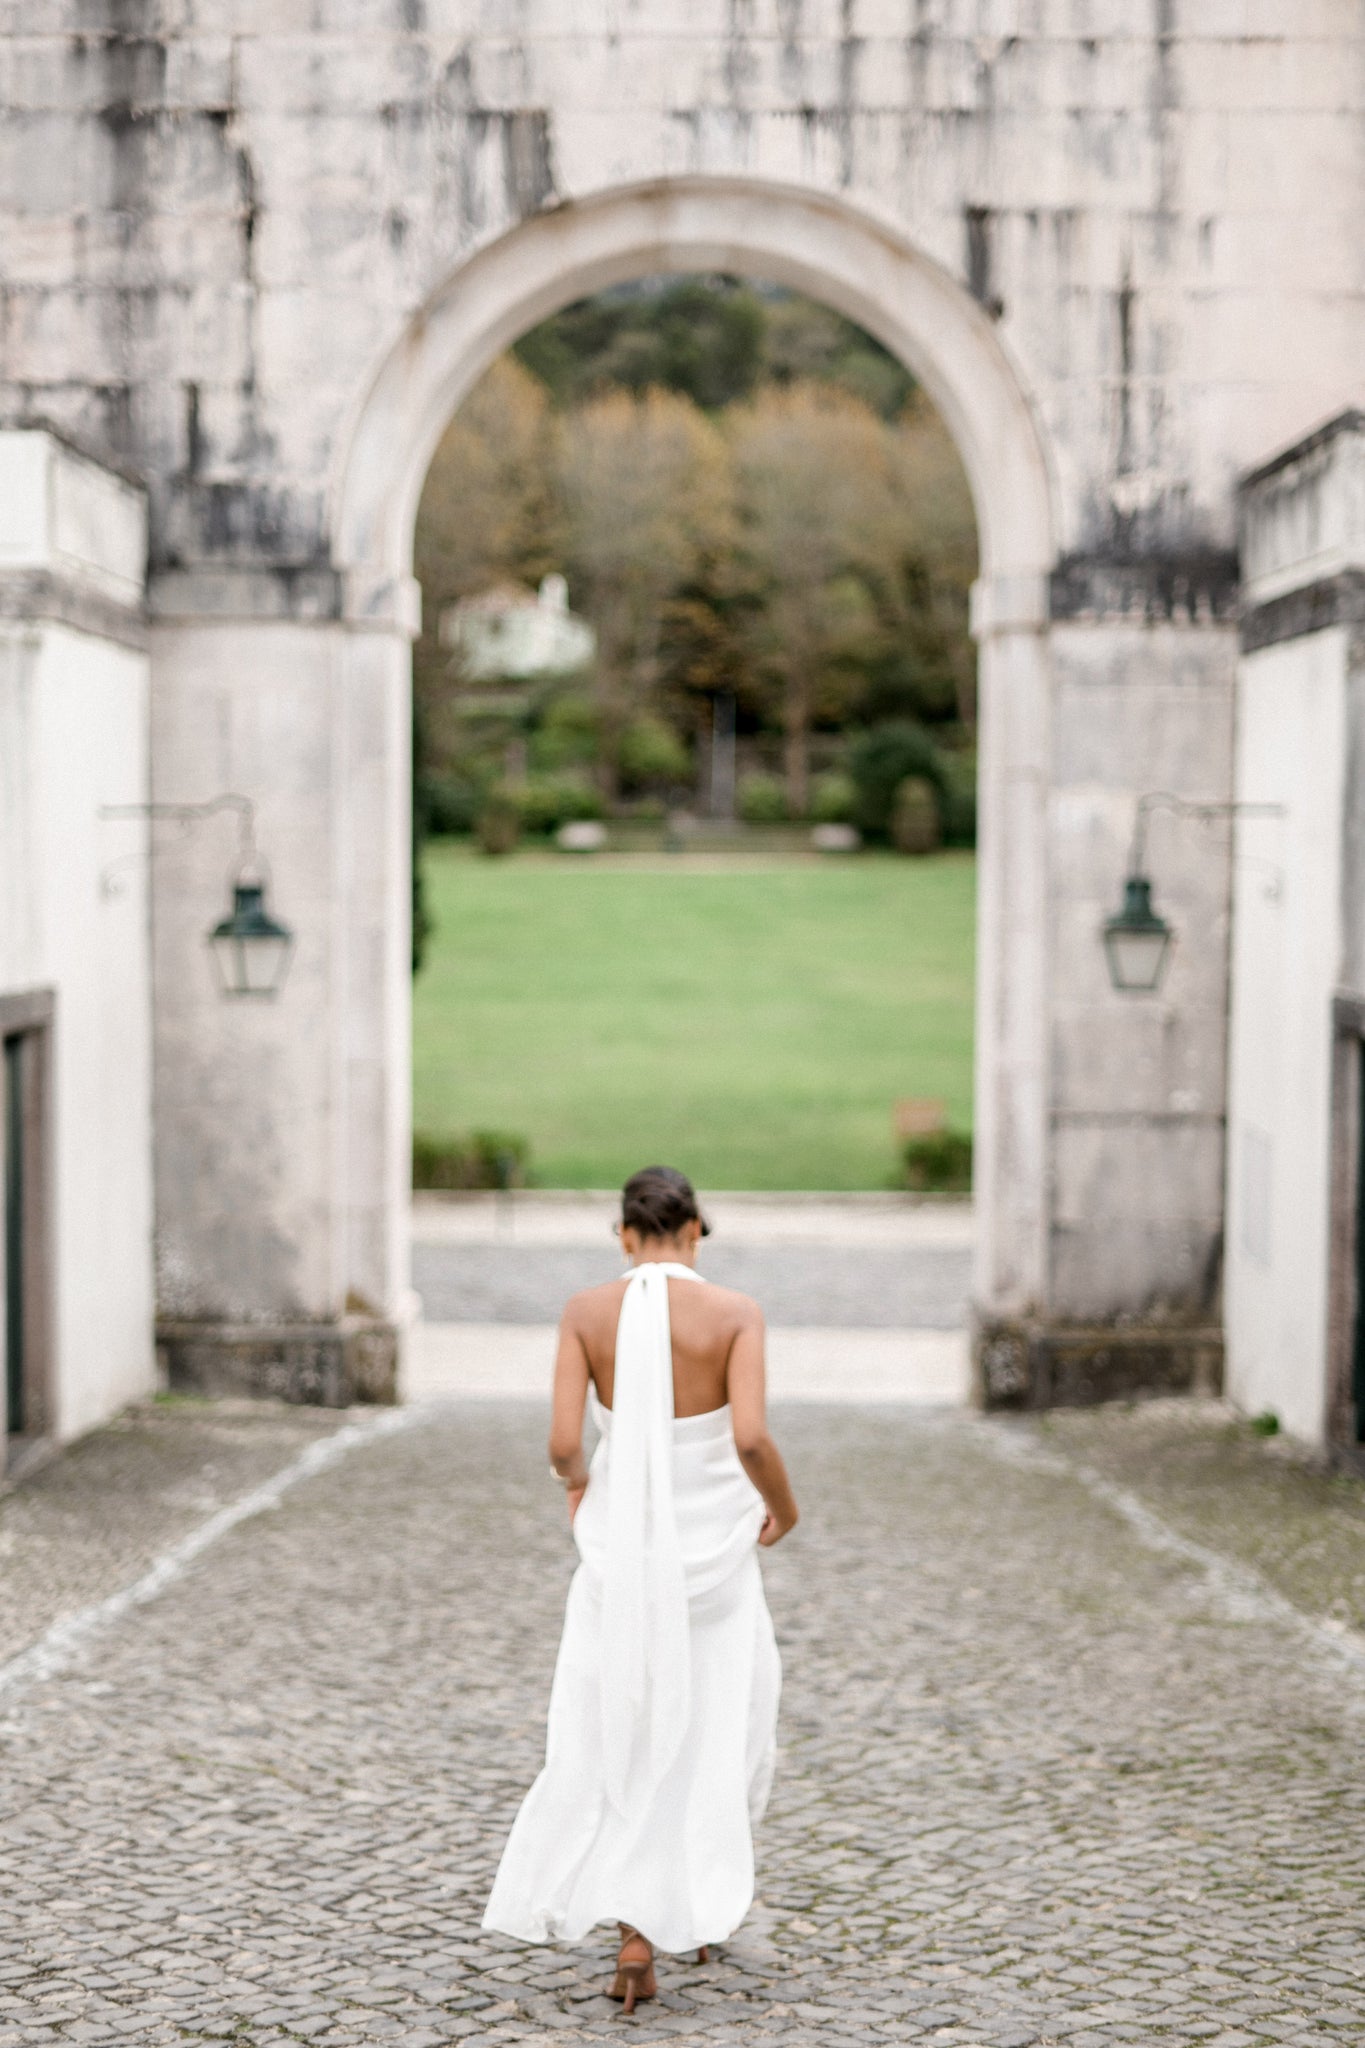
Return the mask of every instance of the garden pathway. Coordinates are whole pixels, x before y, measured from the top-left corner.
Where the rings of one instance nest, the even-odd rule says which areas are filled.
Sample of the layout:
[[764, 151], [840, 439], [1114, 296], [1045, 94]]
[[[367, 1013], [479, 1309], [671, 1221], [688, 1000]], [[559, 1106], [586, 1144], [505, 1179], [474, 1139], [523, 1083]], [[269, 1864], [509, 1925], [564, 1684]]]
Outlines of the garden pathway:
[[[917, 1203], [893, 1196], [795, 1197], [721, 1196], [707, 1206], [715, 1233], [701, 1248], [700, 1269], [717, 1282], [751, 1292], [762, 1304], [768, 1321], [770, 1384], [776, 1398], [852, 1401], [877, 1400], [936, 1406], [966, 1400], [969, 1378], [966, 1322], [974, 1222], [969, 1204], [948, 1201]], [[622, 1268], [611, 1230], [617, 1208], [612, 1196], [570, 1196], [532, 1191], [501, 1197], [417, 1197], [414, 1206], [414, 1281], [424, 1312], [409, 1352], [407, 1391], [412, 1398], [537, 1393], [547, 1384], [556, 1318], [569, 1292], [614, 1276]]]

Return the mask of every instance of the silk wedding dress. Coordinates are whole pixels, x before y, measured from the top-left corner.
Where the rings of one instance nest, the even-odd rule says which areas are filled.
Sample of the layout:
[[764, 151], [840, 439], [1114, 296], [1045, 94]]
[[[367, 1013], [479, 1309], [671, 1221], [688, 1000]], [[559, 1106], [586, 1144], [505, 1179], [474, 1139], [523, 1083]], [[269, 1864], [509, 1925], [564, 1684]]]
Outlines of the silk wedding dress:
[[590, 1398], [600, 1434], [573, 1532], [581, 1559], [570, 1586], [549, 1709], [545, 1765], [516, 1815], [482, 1925], [533, 1942], [578, 1940], [600, 1921], [625, 1922], [668, 1953], [726, 1939], [741, 1922], [754, 1896], [752, 1826], [764, 1811], [773, 1770], [780, 1667], [755, 1547], [765, 1508], [736, 1455], [729, 1407], [678, 1420], [674, 1415], [668, 1278], [704, 1285], [686, 1265], [648, 1262], [631, 1270], [618, 1322], [612, 1411]]

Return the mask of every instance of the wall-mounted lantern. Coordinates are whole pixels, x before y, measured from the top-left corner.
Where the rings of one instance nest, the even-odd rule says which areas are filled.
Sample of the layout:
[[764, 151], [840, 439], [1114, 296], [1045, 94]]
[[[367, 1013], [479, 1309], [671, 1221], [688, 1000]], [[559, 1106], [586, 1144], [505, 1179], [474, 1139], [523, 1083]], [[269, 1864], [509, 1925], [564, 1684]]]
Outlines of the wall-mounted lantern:
[[1171, 926], [1152, 908], [1150, 879], [1143, 875], [1130, 873], [1125, 880], [1123, 906], [1104, 925], [1104, 941], [1111, 981], [1116, 990], [1127, 992], [1153, 992], [1159, 987], [1174, 936]]
[[1206, 820], [1237, 815], [1283, 815], [1284, 807], [1278, 804], [1190, 801], [1163, 791], [1144, 794], [1138, 802], [1121, 907], [1103, 923], [1103, 941], [1113, 989], [1125, 993], [1153, 993], [1160, 987], [1176, 934], [1153, 905], [1151, 880], [1144, 868], [1147, 822], [1157, 808]]
[[264, 880], [248, 882], [238, 879], [233, 886], [233, 908], [208, 934], [223, 994], [233, 996], [273, 997], [281, 987], [293, 949], [293, 932], [270, 914], [266, 906]]
[[283, 985], [294, 946], [293, 931], [271, 914], [266, 902], [267, 876], [255, 845], [255, 806], [250, 799], [232, 792], [195, 804], [156, 803], [102, 807], [101, 816], [171, 819], [186, 827], [223, 811], [235, 811], [239, 825], [238, 859], [230, 880], [231, 909], [205, 936], [213, 956], [221, 992], [228, 997], [273, 998]]

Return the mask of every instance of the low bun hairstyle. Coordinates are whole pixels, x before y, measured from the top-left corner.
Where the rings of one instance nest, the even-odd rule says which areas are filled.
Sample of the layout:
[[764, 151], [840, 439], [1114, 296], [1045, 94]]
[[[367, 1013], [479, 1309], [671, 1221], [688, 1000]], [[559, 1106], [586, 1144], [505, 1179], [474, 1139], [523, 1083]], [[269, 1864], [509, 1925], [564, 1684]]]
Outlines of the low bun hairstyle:
[[710, 1227], [700, 1210], [693, 1185], [682, 1172], [665, 1166], [651, 1166], [637, 1172], [628, 1179], [622, 1190], [622, 1228], [633, 1228], [644, 1238], [675, 1238], [688, 1222], [698, 1221], [703, 1236], [710, 1234]]

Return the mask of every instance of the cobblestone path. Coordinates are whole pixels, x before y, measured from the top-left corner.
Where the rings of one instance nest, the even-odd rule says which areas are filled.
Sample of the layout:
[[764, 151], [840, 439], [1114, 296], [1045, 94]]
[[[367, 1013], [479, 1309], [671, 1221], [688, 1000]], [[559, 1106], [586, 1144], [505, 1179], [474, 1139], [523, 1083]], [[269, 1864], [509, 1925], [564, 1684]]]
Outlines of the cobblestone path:
[[666, 1963], [661, 2000], [627, 2023], [603, 1996], [609, 1941], [554, 1953], [481, 1938], [477, 1922], [505, 1828], [536, 1764], [570, 1553], [543, 1462], [541, 1409], [509, 1403], [444, 1411], [358, 1451], [226, 1535], [157, 1600], [123, 1618], [62, 1675], [0, 1696], [0, 2043], [235, 2044], [546, 2043], [629, 2037], [642, 2042], [1025, 2044], [1359, 2042], [1365, 2032], [1365, 1678], [1344, 1652], [1175, 1551], [1150, 1546], [1023, 1429], [904, 1410], [801, 1410], [778, 1417], [806, 1512], [800, 1531], [770, 1558], [768, 1581], [787, 1667], [779, 1777], [760, 1849], [760, 1899], [749, 1923], [709, 1967]]

